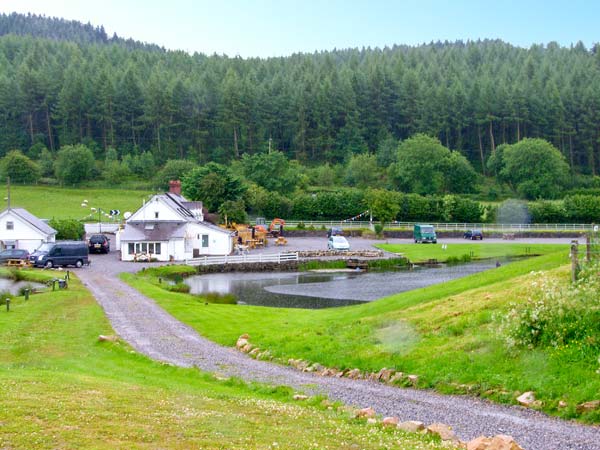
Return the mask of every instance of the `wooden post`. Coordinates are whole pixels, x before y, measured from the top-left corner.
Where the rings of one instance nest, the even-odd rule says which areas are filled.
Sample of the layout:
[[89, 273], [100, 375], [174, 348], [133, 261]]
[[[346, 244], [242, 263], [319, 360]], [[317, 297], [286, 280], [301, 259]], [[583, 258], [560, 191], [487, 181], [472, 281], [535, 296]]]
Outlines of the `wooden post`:
[[578, 241], [576, 240], [572, 240], [571, 243], [571, 276], [572, 282], [575, 282], [577, 278], [578, 266]]
[[586, 262], [589, 264], [591, 261], [591, 238], [589, 234], [587, 234], [586, 237]]

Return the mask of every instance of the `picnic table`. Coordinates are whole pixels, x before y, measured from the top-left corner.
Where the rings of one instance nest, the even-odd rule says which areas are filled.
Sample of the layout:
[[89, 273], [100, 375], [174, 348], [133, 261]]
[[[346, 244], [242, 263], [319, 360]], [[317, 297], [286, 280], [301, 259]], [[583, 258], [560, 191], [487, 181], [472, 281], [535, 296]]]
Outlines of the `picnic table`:
[[20, 267], [25, 267], [30, 266], [30, 262], [28, 260], [22, 259], [9, 259], [5, 262], [7, 266]]
[[248, 239], [250, 240], [246, 240], [245, 243], [246, 244], [248, 248], [253, 249], [257, 247], [261, 247], [265, 244], [264, 240], [260, 239]]

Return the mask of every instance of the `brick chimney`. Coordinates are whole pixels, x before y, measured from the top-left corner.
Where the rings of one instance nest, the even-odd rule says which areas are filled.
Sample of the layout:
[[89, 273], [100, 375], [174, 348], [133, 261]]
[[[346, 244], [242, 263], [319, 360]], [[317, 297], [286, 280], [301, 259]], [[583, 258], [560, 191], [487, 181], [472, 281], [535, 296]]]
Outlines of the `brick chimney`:
[[169, 183], [169, 192], [176, 195], [180, 196], [181, 194], [181, 182], [178, 180], [170, 180]]

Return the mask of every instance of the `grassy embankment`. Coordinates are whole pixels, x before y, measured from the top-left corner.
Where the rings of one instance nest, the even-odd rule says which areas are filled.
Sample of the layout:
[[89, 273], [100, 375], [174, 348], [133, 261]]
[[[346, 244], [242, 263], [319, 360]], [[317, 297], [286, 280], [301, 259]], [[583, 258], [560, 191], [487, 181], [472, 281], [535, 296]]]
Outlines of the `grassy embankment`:
[[448, 244], [445, 248], [440, 244], [410, 244], [375, 244], [376, 247], [389, 252], [400, 254], [408, 258], [412, 262], [422, 262], [431, 259], [435, 259], [441, 262], [447, 262], [448, 260], [475, 259], [498, 258], [496, 259], [537, 255], [541, 255], [568, 248], [562, 244], [534, 244], [512, 243], [478, 243]]
[[[207, 449], [330, 448], [443, 448], [426, 437], [366, 426], [354, 420], [341, 408], [327, 409], [320, 399], [310, 399], [305, 405], [291, 400], [292, 392], [287, 388], [245, 384], [237, 380], [219, 380], [193, 369], [182, 369], [154, 362], [134, 352], [124, 343], [97, 342], [98, 335], [113, 333], [100, 307], [76, 279], [72, 279], [68, 290], [33, 295], [27, 302], [21, 297], [13, 300], [10, 313], [0, 308], [0, 448], [23, 449], [38, 448], [203, 448]], [[37, 271], [32, 278], [40, 281], [44, 272]]]
[[[221, 344], [233, 345], [240, 334], [249, 332], [252, 343], [282, 359], [299, 358], [337, 368], [357, 368], [374, 372], [384, 367], [420, 375], [419, 386], [446, 392], [466, 392], [513, 404], [518, 393], [532, 389], [542, 401], [545, 411], [565, 417], [578, 417], [575, 406], [581, 402], [595, 399], [600, 391], [600, 378], [595, 372], [598, 368], [597, 355], [583, 356], [574, 349], [552, 350], [509, 350], [497, 330], [511, 302], [522, 302], [527, 298], [532, 271], [547, 270], [566, 284], [568, 277], [566, 245], [556, 253], [557, 247], [549, 246], [535, 250], [547, 255], [504, 265], [498, 268], [442, 284], [400, 294], [363, 305], [323, 310], [280, 309], [263, 307], [205, 304], [195, 296], [167, 292], [140, 275], [122, 274], [124, 279], [145, 294], [155, 299], [171, 314], [194, 327], [203, 335]], [[588, 413], [580, 418], [594, 422], [600, 421], [599, 413]], [[435, 250], [435, 246], [410, 246], [419, 250]], [[569, 407], [558, 409], [559, 400], [567, 401]], [[466, 245], [456, 250], [459, 255], [472, 246]], [[514, 247], [511, 243], [504, 254], [513, 254]], [[494, 247], [488, 255], [501, 256]]]
[[[80, 219], [89, 216], [89, 221], [98, 221], [98, 214], [90, 211], [90, 207], [101, 208], [107, 211], [111, 209], [117, 209], [121, 211], [121, 215], [128, 211], [136, 211], [142, 204], [143, 199], [148, 197], [151, 192], [145, 191], [114, 189], [102, 189], [68, 188], [41, 186], [11, 186], [11, 205], [15, 207], [22, 207], [38, 217], [49, 219], [54, 218], [63, 219], [67, 218], [74, 219]], [[88, 200], [88, 208], [81, 206], [83, 200]], [[102, 216], [103, 221], [109, 220]]]

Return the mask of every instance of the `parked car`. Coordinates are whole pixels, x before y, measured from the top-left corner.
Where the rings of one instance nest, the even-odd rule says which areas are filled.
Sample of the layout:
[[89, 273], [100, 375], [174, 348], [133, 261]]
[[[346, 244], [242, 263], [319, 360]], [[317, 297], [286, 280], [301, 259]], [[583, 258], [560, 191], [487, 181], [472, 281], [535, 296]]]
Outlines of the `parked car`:
[[25, 260], [25, 261], [29, 260], [29, 251], [22, 249], [8, 249], [0, 252], [0, 264], [4, 264], [9, 260]]
[[89, 264], [88, 251], [88, 244], [84, 241], [58, 241], [54, 243], [46, 243], [41, 245], [35, 252], [31, 254], [29, 259], [32, 265], [39, 267], [43, 267], [50, 268], [58, 266], [62, 266], [73, 265], [79, 268], [85, 264]]
[[437, 243], [437, 236], [433, 225], [425, 224], [415, 224], [413, 232], [414, 242], [417, 243], [422, 243], [426, 242]]
[[88, 246], [89, 252], [105, 253], [109, 253], [110, 249], [110, 240], [104, 235], [100, 234], [96, 234], [91, 236], [88, 240]]
[[336, 235], [334, 236], [329, 237], [328, 242], [328, 249], [331, 250], [349, 250], [350, 246], [346, 238], [342, 236]]
[[337, 227], [332, 227], [327, 230], [327, 237], [329, 238], [333, 236], [342, 235], [343, 235], [342, 229]]
[[467, 230], [464, 234], [464, 239], [478, 240], [482, 240], [483, 239], [483, 235], [481, 230]]

